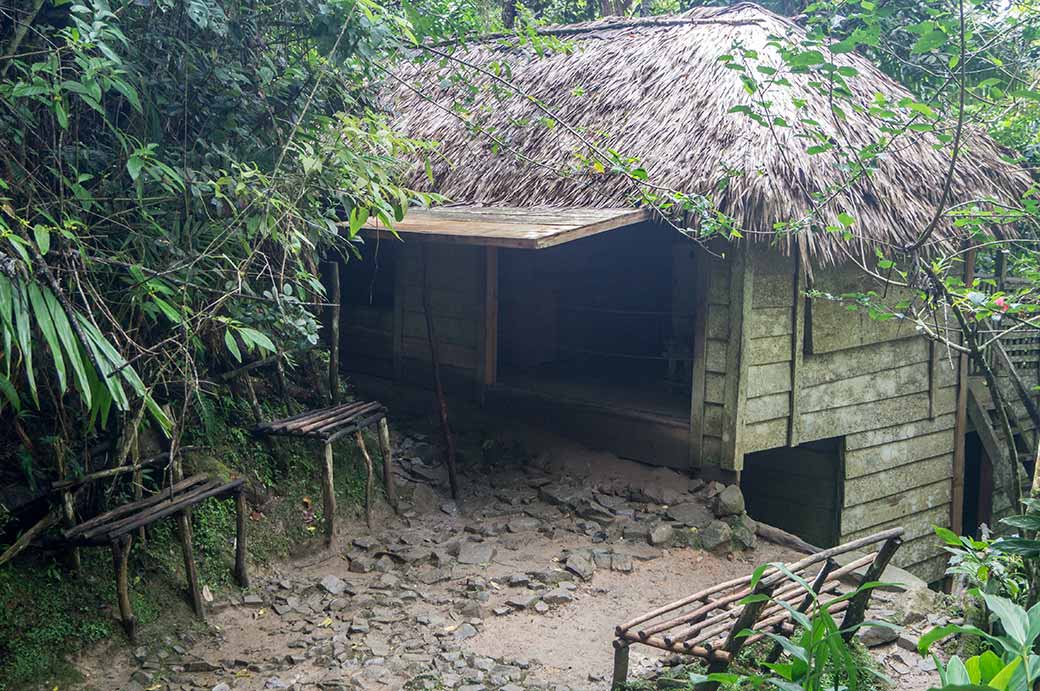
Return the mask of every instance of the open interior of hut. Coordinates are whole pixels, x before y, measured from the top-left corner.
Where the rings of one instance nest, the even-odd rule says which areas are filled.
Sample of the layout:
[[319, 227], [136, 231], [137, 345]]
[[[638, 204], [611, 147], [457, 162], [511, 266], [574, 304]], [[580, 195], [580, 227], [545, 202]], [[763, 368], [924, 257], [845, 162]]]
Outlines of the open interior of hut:
[[695, 297], [695, 264], [691, 246], [671, 231], [651, 224], [640, 224], [539, 251], [507, 250], [500, 252], [499, 294], [498, 387], [549, 395], [556, 401], [569, 401], [605, 407], [618, 412], [634, 411], [689, 420], [692, 334]]
[[830, 547], [839, 543], [841, 532], [841, 511], [843, 504], [844, 471], [842, 461], [842, 436], [806, 443], [792, 448], [784, 447], [747, 454], [744, 459], [744, 467], [741, 477], [741, 487], [746, 501], [748, 514], [754, 519], [786, 530], [817, 546]]

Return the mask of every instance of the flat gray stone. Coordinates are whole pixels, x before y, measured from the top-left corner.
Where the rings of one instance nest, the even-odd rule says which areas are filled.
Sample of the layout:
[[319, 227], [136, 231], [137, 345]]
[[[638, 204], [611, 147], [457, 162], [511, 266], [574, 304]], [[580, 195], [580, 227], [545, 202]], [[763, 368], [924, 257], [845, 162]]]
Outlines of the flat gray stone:
[[693, 501], [695, 502], [685, 502], [669, 507], [666, 513], [668, 517], [676, 522], [689, 527], [702, 528], [708, 525], [714, 518], [714, 513], [704, 503]]
[[700, 532], [701, 546], [708, 551], [714, 551], [720, 547], [729, 546], [732, 535], [732, 530], [729, 525], [724, 522], [716, 519]]
[[347, 583], [335, 575], [330, 574], [323, 577], [320, 582], [320, 587], [332, 596], [337, 596], [343, 593], [347, 588]]
[[648, 534], [647, 539], [650, 544], [654, 546], [666, 545], [671, 542], [674, 535], [674, 530], [670, 524], [666, 523], [659, 523], [652, 528]]
[[569, 555], [565, 563], [565, 568], [573, 573], [583, 580], [587, 580], [591, 579], [596, 567], [592, 560], [587, 553], [578, 552]]
[[484, 542], [466, 542], [461, 545], [457, 559], [460, 564], [470, 565], [487, 564], [494, 558], [495, 548], [490, 543]]

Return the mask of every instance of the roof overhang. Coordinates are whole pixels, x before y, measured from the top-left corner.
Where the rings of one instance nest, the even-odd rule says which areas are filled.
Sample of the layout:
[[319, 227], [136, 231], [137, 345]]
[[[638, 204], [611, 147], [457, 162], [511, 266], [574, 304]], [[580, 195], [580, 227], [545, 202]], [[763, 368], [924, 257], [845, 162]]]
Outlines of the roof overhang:
[[362, 228], [369, 234], [392, 237], [394, 232], [404, 237], [448, 243], [527, 249], [543, 249], [650, 219], [650, 210], [634, 208], [544, 208], [465, 206], [446, 206], [423, 209], [417, 208], [409, 209], [404, 219], [394, 224], [392, 230], [374, 219]]

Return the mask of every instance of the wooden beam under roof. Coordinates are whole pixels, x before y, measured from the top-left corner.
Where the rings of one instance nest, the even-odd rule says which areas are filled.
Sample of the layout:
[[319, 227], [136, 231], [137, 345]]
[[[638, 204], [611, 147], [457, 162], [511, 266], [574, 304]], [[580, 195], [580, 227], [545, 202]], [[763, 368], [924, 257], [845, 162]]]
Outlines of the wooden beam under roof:
[[392, 238], [395, 232], [400, 236], [438, 242], [526, 249], [542, 249], [644, 221], [651, 217], [651, 210], [631, 208], [545, 208], [450, 206], [425, 209], [411, 208], [403, 220], [395, 223], [392, 231], [374, 218], [361, 229], [364, 233], [378, 237]]

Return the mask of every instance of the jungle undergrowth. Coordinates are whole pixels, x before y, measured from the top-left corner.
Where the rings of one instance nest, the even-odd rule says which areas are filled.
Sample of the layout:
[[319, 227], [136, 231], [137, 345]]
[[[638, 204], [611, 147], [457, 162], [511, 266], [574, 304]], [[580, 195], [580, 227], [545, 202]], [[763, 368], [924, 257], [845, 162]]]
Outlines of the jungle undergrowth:
[[[31, 688], [61, 688], [83, 680], [67, 658], [87, 647], [108, 640], [125, 641], [116, 613], [111, 557], [107, 549], [83, 548], [83, 570], [77, 574], [56, 553], [41, 550], [15, 560], [0, 572], [0, 691]], [[321, 535], [320, 445], [278, 437], [270, 446], [248, 433], [253, 421], [247, 405], [228, 397], [207, 398], [199, 408], [200, 423], [184, 443], [202, 448], [187, 455], [185, 473], [205, 472], [218, 477], [247, 477], [250, 516], [247, 524], [249, 567], [252, 573], [271, 563], [287, 559]], [[172, 630], [202, 626], [192, 615], [186, 594], [181, 550], [174, 521], [166, 520], [150, 525], [144, 545], [135, 542], [131, 555], [131, 598], [138, 621], [138, 645], [145, 645]], [[235, 531], [234, 499], [204, 501], [191, 512], [194, 554], [201, 581], [218, 600], [238, 591], [232, 577]], [[358, 516], [364, 499], [365, 469], [351, 440], [335, 446], [335, 479], [339, 515]], [[377, 478], [382, 476], [376, 438], [366, 437]], [[284, 405], [262, 404], [263, 414], [271, 418], [287, 415]], [[292, 401], [292, 412], [299, 412], [305, 405]]]

